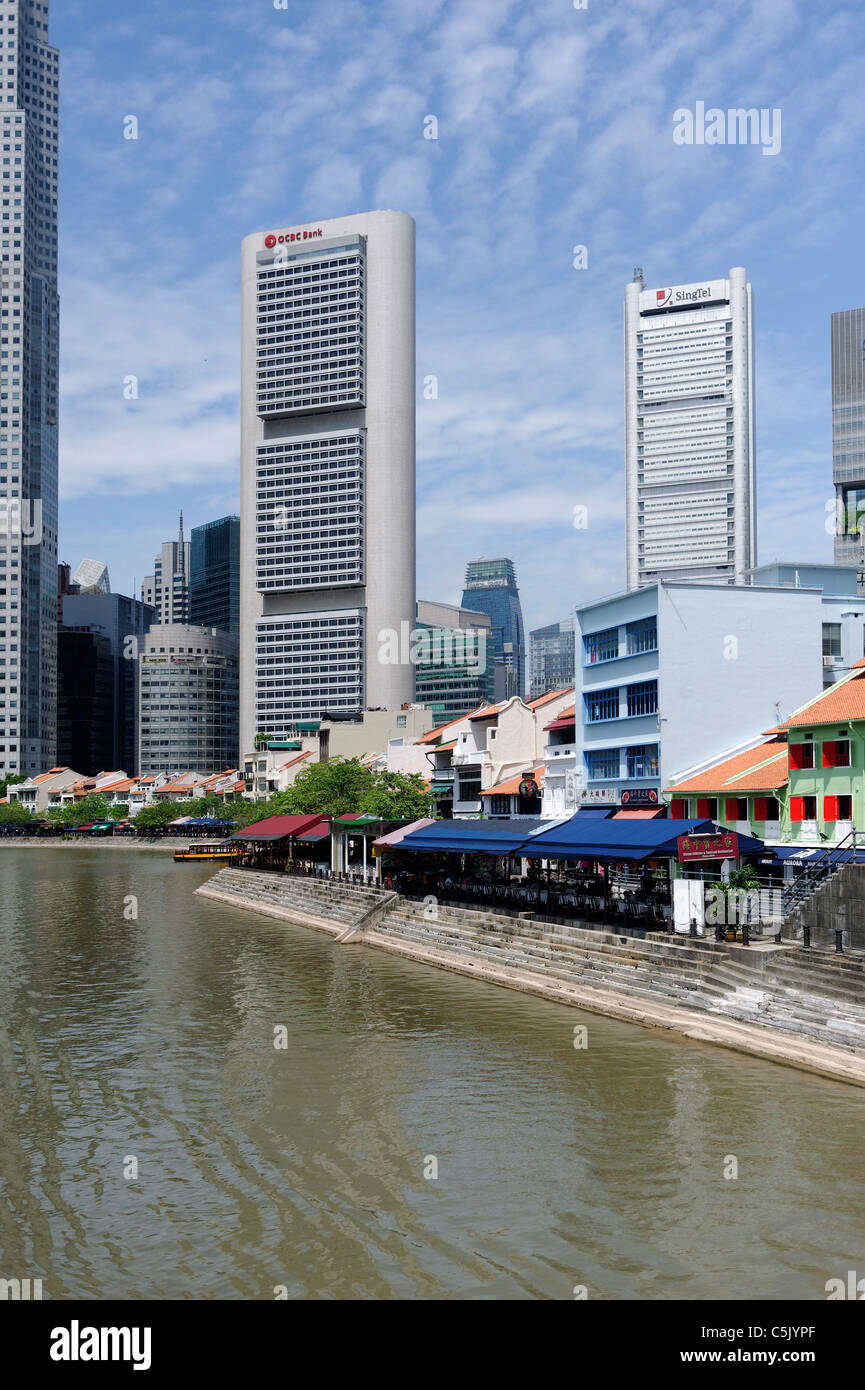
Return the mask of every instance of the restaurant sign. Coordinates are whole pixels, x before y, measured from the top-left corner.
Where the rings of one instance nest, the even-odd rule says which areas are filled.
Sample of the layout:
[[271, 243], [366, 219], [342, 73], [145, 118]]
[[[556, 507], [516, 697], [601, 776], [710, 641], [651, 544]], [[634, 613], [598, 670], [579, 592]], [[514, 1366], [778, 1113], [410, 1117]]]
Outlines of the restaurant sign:
[[585, 804], [604, 804], [609, 805], [618, 804], [619, 798], [617, 789], [613, 787], [587, 787], [580, 792], [580, 801]]
[[621, 803], [623, 807], [658, 807], [659, 803], [658, 791], [653, 788], [640, 788], [638, 789], [626, 789], [621, 792]]
[[723, 833], [703, 835], [687, 835], [678, 837], [678, 858], [681, 863], [689, 862], [738, 858], [738, 835], [734, 832], [723, 832]]

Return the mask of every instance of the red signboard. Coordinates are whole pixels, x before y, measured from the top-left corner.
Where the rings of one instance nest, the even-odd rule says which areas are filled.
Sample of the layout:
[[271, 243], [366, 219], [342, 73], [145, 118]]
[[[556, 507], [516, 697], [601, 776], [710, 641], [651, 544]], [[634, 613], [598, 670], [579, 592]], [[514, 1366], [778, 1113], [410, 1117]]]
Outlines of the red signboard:
[[716, 834], [678, 836], [678, 858], [680, 862], [729, 859], [738, 857], [738, 835], [734, 832], [725, 832]]

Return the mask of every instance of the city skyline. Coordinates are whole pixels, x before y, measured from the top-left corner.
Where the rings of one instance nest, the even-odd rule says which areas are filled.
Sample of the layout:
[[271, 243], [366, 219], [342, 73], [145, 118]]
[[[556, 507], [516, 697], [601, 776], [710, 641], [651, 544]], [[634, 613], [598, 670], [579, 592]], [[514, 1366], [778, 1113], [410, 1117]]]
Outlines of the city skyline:
[[[76, 73], [111, 72], [114, 54], [122, 53], [125, 80], [69, 93], [63, 213], [65, 294], [63, 551], [90, 554], [89, 526], [109, 532], [108, 560], [118, 588], [129, 593], [181, 503], [191, 519], [236, 511], [238, 466], [236, 245], [250, 226], [282, 225], [373, 207], [405, 207], [418, 223], [418, 590], [458, 602], [463, 565], [472, 553], [513, 555], [529, 628], [560, 618], [562, 600], [616, 591], [624, 580], [621, 286], [640, 263], [650, 284], [696, 282], [719, 266], [746, 264], [757, 296], [759, 557], [832, 558], [824, 504], [832, 497], [829, 314], [865, 302], [845, 228], [858, 216], [858, 188], [839, 203], [833, 193], [858, 142], [863, 112], [849, 77], [863, 42], [841, 7], [786, 15], [783, 92], [770, 46], [778, 36], [765, 5], [752, 6], [733, 29], [720, 17], [690, 15], [686, 34], [679, 5], [653, 17], [651, 43], [640, 12], [621, 6], [613, 16], [543, 4], [528, 18], [511, 5], [403, 8], [398, 23], [385, 5], [358, 34], [349, 9], [323, 4], [313, 15], [265, 13], [241, 21], [226, 5], [209, 7], [206, 52], [195, 20], [157, 6], [155, 30], [97, 4], [85, 51], [68, 12], [55, 20], [56, 41], [69, 48]], [[757, 106], [784, 105], [784, 146], [774, 159], [746, 147], [681, 147], [672, 142], [673, 112], [694, 97], [735, 105], [748, 95]], [[274, 181], [268, 150], [277, 129], [272, 112], [287, 54], [296, 84], [316, 95], [282, 116], [294, 152]], [[401, 77], [382, 88], [374, 57], [363, 80], [350, 67], [358, 41]], [[471, 468], [475, 492], [454, 515], [449, 490], [463, 467]], [[88, 204], [77, 194], [96, 159], [101, 171], [99, 197]], [[530, 39], [560, 56], [541, 82]], [[588, 531], [569, 525], [577, 505], [589, 508]], [[138, 115], [138, 140], [122, 138], [126, 115]], [[124, 377], [138, 376], [138, 399], [123, 399]], [[423, 139], [428, 114], [438, 116], [438, 141]], [[575, 245], [588, 247], [588, 269], [573, 268]], [[91, 341], [86, 327], [99, 314], [105, 340]], [[586, 107], [588, 75], [605, 98]], [[429, 376], [438, 376], [437, 397], [423, 395]]]

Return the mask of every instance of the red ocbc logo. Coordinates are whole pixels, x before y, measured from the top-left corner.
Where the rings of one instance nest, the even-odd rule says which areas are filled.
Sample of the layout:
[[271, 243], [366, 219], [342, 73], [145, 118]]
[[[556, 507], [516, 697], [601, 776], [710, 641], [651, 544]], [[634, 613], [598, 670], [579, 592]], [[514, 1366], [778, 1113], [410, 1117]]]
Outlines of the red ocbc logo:
[[265, 247], [271, 248], [278, 244], [291, 243], [304, 240], [319, 238], [323, 237], [323, 228], [319, 228], [312, 230], [305, 230], [302, 232], [288, 233], [277, 236], [274, 234], [268, 234], [265, 238]]

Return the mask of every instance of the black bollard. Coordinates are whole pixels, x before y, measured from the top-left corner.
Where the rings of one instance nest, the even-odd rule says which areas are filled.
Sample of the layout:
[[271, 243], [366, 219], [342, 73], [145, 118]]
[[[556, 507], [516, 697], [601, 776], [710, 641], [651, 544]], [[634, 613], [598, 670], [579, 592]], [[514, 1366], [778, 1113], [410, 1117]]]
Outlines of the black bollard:
[[842, 930], [835, 930], [835, 949], [836, 953], [843, 953], [843, 934]]
[[781, 944], [782, 938], [781, 930], [779, 928], [774, 935], [774, 942], [779, 945]]
[[691, 938], [696, 938], [697, 934], [697, 922], [695, 918], [692, 918], [690, 923], [689, 934]]
[[743, 946], [748, 946], [750, 942], [749, 926], [747, 922], [744, 922], [742, 926], [742, 942]]
[[805, 948], [810, 948], [811, 944], [811, 929], [810, 925], [803, 925], [803, 944]]

